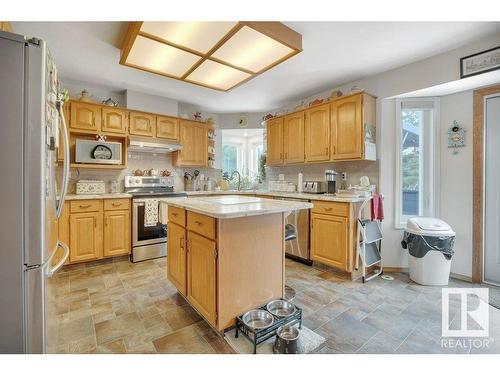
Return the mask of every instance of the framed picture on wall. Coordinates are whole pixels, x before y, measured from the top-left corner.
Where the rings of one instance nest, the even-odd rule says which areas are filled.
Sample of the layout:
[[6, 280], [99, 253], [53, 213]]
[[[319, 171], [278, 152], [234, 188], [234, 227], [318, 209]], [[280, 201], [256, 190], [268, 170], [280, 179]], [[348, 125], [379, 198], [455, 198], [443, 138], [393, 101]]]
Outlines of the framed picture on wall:
[[495, 70], [500, 69], [500, 46], [494, 48], [471, 55], [464, 57], [460, 59], [460, 72], [461, 78], [465, 78], [471, 76], [488, 72]]

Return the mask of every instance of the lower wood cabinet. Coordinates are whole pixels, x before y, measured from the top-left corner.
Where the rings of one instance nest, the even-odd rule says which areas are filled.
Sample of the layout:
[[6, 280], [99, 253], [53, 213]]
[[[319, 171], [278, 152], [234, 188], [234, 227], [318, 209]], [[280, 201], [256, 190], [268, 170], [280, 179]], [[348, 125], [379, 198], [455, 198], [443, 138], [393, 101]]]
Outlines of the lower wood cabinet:
[[130, 214], [130, 210], [113, 210], [104, 212], [104, 231], [103, 254], [104, 257], [126, 255], [130, 253], [130, 233], [131, 227]]
[[62, 215], [59, 219], [58, 228], [60, 241], [68, 245], [70, 250], [70, 256], [67, 263], [76, 263], [96, 260], [102, 258], [129, 254], [131, 249], [130, 199], [110, 199], [104, 200], [94, 199], [90, 200], [75, 200], [66, 202]]
[[[186, 229], [179, 225], [169, 221], [168, 228], [168, 245], [167, 268], [167, 277], [175, 286], [182, 295], [186, 296], [187, 286], [187, 261], [186, 254], [187, 256], [186, 247]], [[169, 208], [169, 215], [170, 213], [170, 206]]]
[[311, 221], [311, 256], [312, 260], [338, 268], [348, 272], [348, 218], [331, 215], [312, 214]]
[[87, 261], [99, 259], [102, 255], [102, 212], [82, 212], [80, 213], [72, 213], [70, 216], [70, 262], [76, 262]]
[[187, 274], [187, 297], [189, 301], [196, 309], [201, 314], [210, 322], [215, 324], [216, 320], [216, 285], [217, 255], [215, 242], [188, 230]]

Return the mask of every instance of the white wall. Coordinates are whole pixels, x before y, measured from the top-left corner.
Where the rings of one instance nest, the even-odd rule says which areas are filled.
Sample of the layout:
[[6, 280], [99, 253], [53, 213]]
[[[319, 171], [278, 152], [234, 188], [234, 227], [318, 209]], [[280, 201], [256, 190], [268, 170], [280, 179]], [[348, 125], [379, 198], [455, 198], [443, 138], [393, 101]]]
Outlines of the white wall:
[[[463, 92], [441, 97], [441, 178], [441, 189], [440, 193], [441, 209], [441, 218], [449, 224], [456, 233], [455, 246], [455, 254], [452, 261], [452, 272], [458, 274], [472, 277], [472, 236], [473, 198], [472, 194], [473, 184], [472, 176], [473, 172], [472, 156], [473, 152], [472, 134], [473, 122], [473, 90]], [[447, 130], [452, 126], [453, 120], [457, 120], [460, 126], [466, 128], [466, 147], [458, 149], [458, 154], [453, 155], [453, 150], [447, 147]]]
[[130, 109], [140, 110], [142, 111], [174, 116], [178, 116], [178, 102], [172, 99], [131, 90], [125, 90], [125, 106]]
[[[354, 85], [378, 97], [377, 102], [377, 157], [379, 161], [379, 189], [385, 196], [384, 206], [385, 220], [382, 227], [384, 238], [383, 248], [382, 252], [384, 265], [388, 267], [407, 267], [407, 254], [399, 247], [403, 231], [395, 229], [394, 216], [395, 211], [394, 204], [395, 193], [394, 188], [395, 178], [394, 173], [396, 160], [395, 139], [395, 103], [394, 96], [442, 84], [460, 79], [459, 62], [461, 57], [494, 47], [500, 44], [500, 34], [496, 34], [475, 43], [392, 70], [343, 85], [304, 99], [306, 103], [315, 98], [327, 98], [333, 90], [339, 89], [345, 93], [349, 92]], [[450, 224], [461, 230], [458, 240], [458, 250], [453, 262], [453, 272], [467, 276], [471, 275], [471, 250], [469, 241], [471, 230], [471, 211], [464, 210], [463, 215], [468, 215], [468, 222], [456, 216], [455, 198], [460, 199], [458, 203], [472, 199], [471, 192], [453, 187], [454, 194], [445, 198], [441, 205], [442, 214], [444, 219], [451, 218]], [[452, 172], [448, 166], [457, 165], [456, 159], [449, 160], [447, 155], [444, 159], [446, 165], [441, 167], [453, 181], [457, 181], [460, 170]], [[461, 112], [464, 119], [468, 116], [465, 111], [472, 111], [472, 103], [466, 104], [462, 103], [463, 107], [456, 110]], [[302, 101], [298, 100], [275, 112], [283, 113], [291, 110]], [[450, 183], [443, 184], [444, 177], [442, 177], [441, 195], [446, 195], [446, 189], [450, 189]], [[454, 104], [448, 105], [445, 98], [446, 113], [450, 113], [448, 108], [455, 108]], [[467, 173], [472, 173], [472, 165]], [[466, 193], [467, 199], [460, 195]], [[462, 101], [457, 97], [456, 102]], [[465, 178], [460, 184], [464, 184]], [[469, 136], [469, 145], [471, 141]]]

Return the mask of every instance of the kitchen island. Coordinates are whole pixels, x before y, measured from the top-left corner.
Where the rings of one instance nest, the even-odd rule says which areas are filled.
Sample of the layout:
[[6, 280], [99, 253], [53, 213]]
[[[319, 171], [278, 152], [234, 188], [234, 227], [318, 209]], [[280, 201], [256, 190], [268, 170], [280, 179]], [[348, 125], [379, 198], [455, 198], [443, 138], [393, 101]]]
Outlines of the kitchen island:
[[173, 198], [163, 199], [168, 206], [168, 243], [167, 276], [177, 289], [214, 329], [222, 331], [234, 325], [236, 316], [273, 300], [284, 296], [285, 269], [284, 264], [284, 219], [288, 213], [295, 210], [312, 208], [313, 204], [306, 202], [283, 201], [244, 196], [211, 196], [213, 197]]

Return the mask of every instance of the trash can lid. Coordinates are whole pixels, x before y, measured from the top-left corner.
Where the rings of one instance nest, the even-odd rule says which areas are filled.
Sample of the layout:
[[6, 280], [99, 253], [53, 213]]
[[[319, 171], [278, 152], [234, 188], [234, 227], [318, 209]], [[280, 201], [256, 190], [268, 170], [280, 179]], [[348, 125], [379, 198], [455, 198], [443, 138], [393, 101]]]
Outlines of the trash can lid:
[[407, 222], [406, 231], [417, 235], [440, 236], [453, 236], [456, 234], [449, 225], [445, 222], [441, 220], [436, 218], [426, 217], [416, 217], [410, 218]]

